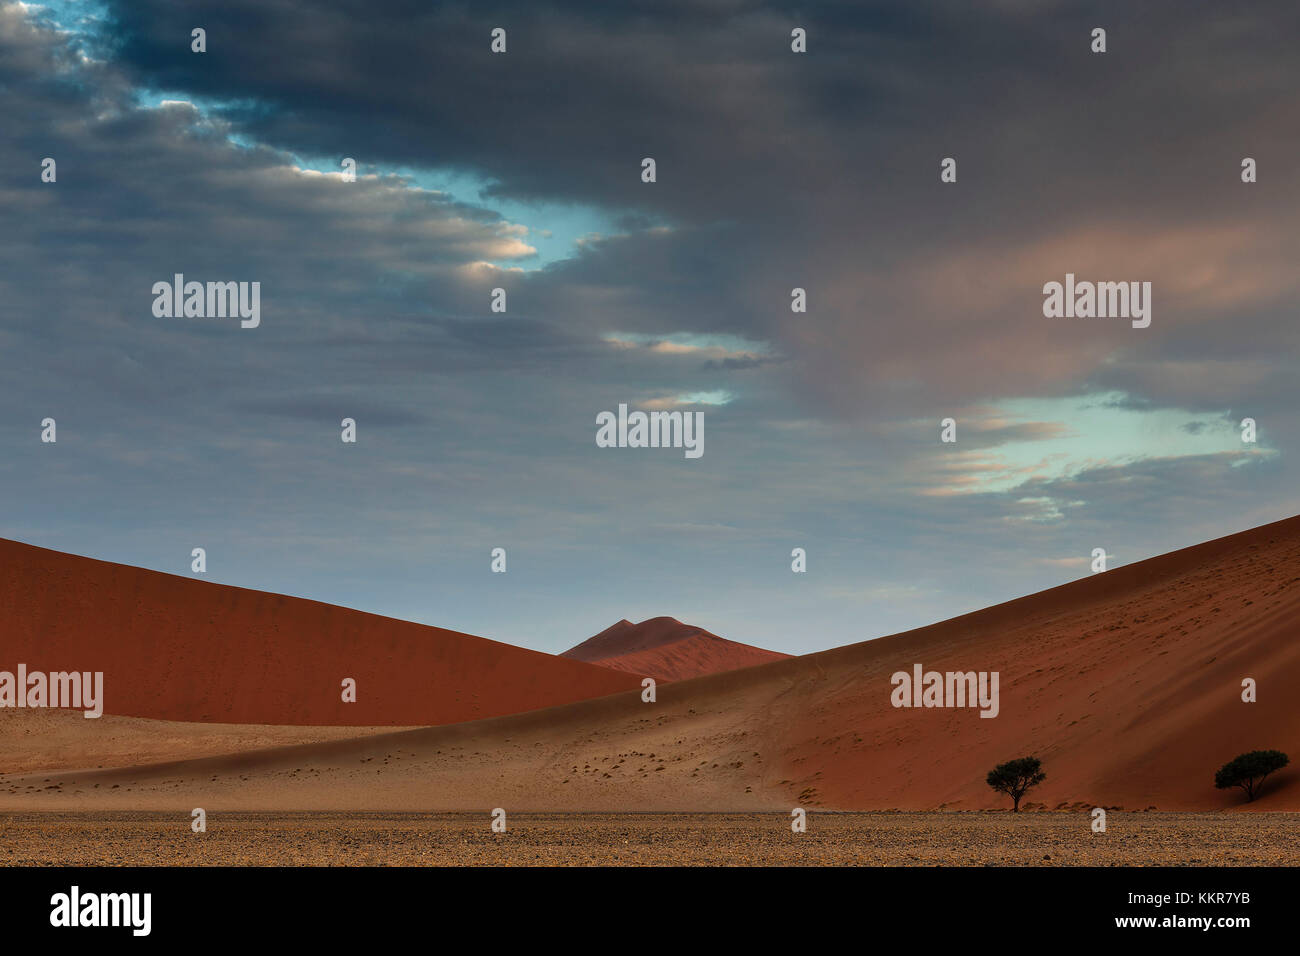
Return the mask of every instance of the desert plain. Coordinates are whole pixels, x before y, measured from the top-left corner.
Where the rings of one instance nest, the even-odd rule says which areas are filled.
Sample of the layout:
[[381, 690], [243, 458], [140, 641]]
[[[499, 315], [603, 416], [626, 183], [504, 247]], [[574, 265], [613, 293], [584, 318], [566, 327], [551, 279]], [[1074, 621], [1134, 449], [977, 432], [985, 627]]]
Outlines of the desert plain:
[[[104, 671], [105, 716], [91, 720], [72, 710], [0, 709], [0, 863], [581, 864], [1203, 865], [1300, 863], [1300, 774], [1294, 764], [1271, 776], [1255, 801], [1214, 786], [1214, 770], [1240, 752], [1272, 748], [1300, 757], [1300, 518], [1292, 518], [1085, 578], [927, 627], [795, 658], [764, 652], [664, 618], [618, 624], [563, 656], [541, 654], [457, 632], [0, 542], [1, 666]], [[1000, 673], [1000, 702], [993, 720], [971, 707], [902, 708], [891, 705], [892, 673], [926, 670]], [[1047, 775], [1014, 813], [983, 779], [1002, 760], [1038, 756]], [[356, 678], [357, 703], [340, 701], [340, 678]], [[808, 811], [808, 832], [791, 833], [790, 813]], [[508, 831], [492, 833], [489, 812], [505, 809]], [[1089, 826], [1095, 807], [1107, 810], [1106, 833]], [[207, 832], [189, 830], [194, 808], [206, 812]], [[642, 691], [642, 674], [659, 679], [652, 699]]]
[[805, 833], [792, 833], [785, 813], [523, 813], [508, 816], [506, 832], [492, 832], [489, 813], [236, 812], [209, 817], [206, 833], [192, 833], [187, 813], [109, 812], [8, 813], [0, 817], [0, 865], [229, 866], [1215, 866], [1300, 864], [1300, 815], [1287, 813], [1237, 814], [1154, 812], [1110, 814], [1106, 833], [1093, 833], [1088, 814], [1056, 812], [813, 813]]

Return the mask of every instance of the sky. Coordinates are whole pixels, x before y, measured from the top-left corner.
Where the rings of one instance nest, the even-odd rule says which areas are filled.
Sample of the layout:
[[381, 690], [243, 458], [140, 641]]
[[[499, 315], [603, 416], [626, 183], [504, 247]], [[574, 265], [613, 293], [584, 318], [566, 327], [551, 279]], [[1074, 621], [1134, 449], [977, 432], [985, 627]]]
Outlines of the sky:
[[[206, 549], [206, 580], [306, 597], [558, 653], [619, 620], [670, 615], [731, 639], [798, 654], [892, 634], [1083, 577], [1100, 547], [1113, 567], [1297, 514], [1300, 169], [1300, 6], [1272, 3], [1149, 2], [627, 3], [69, 0], [0, 7], [0, 537], [188, 576], [193, 547]], [[153, 286], [180, 272], [189, 280], [260, 282], [261, 322], [155, 316]], [[704, 450], [597, 447], [597, 415], [620, 406], [703, 414]], [[1044, 285], [1064, 278], [1151, 283], [1151, 321], [1044, 316]], [[356, 420], [357, 442], [340, 441], [342, 418]], [[492, 549], [506, 549], [506, 573], [492, 573]], [[807, 572], [792, 572], [792, 549], [806, 549]], [[1257, 422], [1257, 442], [1241, 441], [1244, 417]], [[56, 420], [57, 442], [41, 441], [43, 419]], [[806, 30], [807, 53], [790, 49], [794, 29]], [[956, 442], [940, 441], [943, 419], [956, 421]], [[1256, 160], [1257, 182], [1241, 181], [1245, 157]], [[191, 50], [193, 28], [206, 30], [206, 52]], [[491, 51], [493, 29], [506, 30], [506, 52]], [[941, 180], [943, 159], [956, 159], [956, 182]], [[807, 311], [791, 311], [794, 288], [806, 290]], [[1106, 29], [1106, 52], [1092, 52], [1094, 28]]]

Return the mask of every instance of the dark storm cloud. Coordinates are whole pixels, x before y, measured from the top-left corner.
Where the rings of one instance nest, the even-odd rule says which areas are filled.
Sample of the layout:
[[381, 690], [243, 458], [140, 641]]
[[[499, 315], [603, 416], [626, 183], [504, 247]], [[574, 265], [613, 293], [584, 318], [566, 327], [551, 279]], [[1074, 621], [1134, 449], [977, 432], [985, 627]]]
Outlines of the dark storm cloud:
[[[76, 390], [155, 400], [186, 394], [279, 387], [285, 374], [315, 383], [324, 366], [285, 367], [283, 351], [335, 363], [330, 378], [347, 384], [351, 342], [370, 333], [392, 351], [395, 337], [436, 340], [433, 301], [443, 310], [469, 307], [459, 270], [470, 260], [520, 255], [526, 248], [495, 214], [380, 178], [349, 183], [297, 170], [271, 148], [232, 148], [220, 121], [210, 121], [185, 102], [147, 110], [133, 108], [127, 87], [113, 81], [112, 69], [71, 62], [57, 36], [31, 29], [13, 6], [3, 10], [4, 58], [0, 62], [0, 108], [10, 120], [0, 153], [5, 168], [31, 172], [10, 180], [5, 197], [10, 224], [0, 238], [8, 267], [3, 274], [13, 380], [30, 379], [30, 397]], [[275, 341], [276, 349], [255, 348], [228, 319], [161, 319], [152, 315], [152, 285], [179, 272], [191, 280], [260, 280], [264, 317], [257, 344]], [[58, 182], [39, 182], [39, 160], [46, 155], [58, 160]], [[367, 320], [377, 312], [396, 321], [384, 332]], [[56, 379], [41, 369], [45, 364], [61, 371]]]
[[[1136, 197], [1187, 211], [1182, 190], [1200, 181], [1202, 161], [1239, 158], [1223, 146], [1249, 131], [1278, 137], [1273, 121], [1296, 116], [1289, 56], [1300, 10], [1271, 3], [1236, 4], [1229, 12], [1204, 4], [969, 4], [961, 2], [813, 4], [791, 13], [758, 3], [460, 4], [224, 0], [179, 6], [161, 0], [110, 3], [119, 32], [118, 58], [142, 84], [259, 105], [225, 110], [239, 128], [275, 145], [317, 155], [360, 155], [371, 161], [468, 169], [496, 182], [499, 195], [601, 202], [621, 211], [636, 207], [691, 222], [736, 215], [747, 221], [809, 201], [818, 214], [864, 201], [877, 208], [915, 209], [919, 198], [933, 199], [938, 143], [969, 158], [968, 181], [995, 195], [978, 206], [986, 214], [1010, 203], [1029, 209], [1050, 196], [1067, 209], [1099, 201], [1103, 209]], [[661, 159], [658, 189], [644, 189], [635, 176], [643, 154]], [[1110, 30], [1110, 52], [1098, 58], [1088, 51], [1088, 31], [1100, 23]], [[802, 57], [789, 53], [790, 28], [807, 28], [811, 52]], [[489, 52], [489, 30], [500, 25], [510, 33], [508, 54]], [[207, 24], [209, 53], [190, 53], [189, 29]]]
[[[1112, 384], [1170, 402], [1169, 382], [1144, 376], [1142, 363], [1180, 349], [1221, 357], [1242, 344], [1221, 316], [1248, 317], [1249, 342], [1273, 351], [1298, 345], [1276, 306], [1294, 300], [1297, 284], [1282, 247], [1299, 218], [1285, 163], [1300, 150], [1293, 49], [1300, 9], [1274, 4], [968, 3], [813, 4], [794, 12], [754, 3], [500, 4], [221, 2], [186, 6], [135, 0], [111, 4], [120, 34], [117, 57], [137, 83], [242, 104], [220, 111], [242, 134], [304, 155], [357, 156], [363, 162], [467, 171], [492, 184], [492, 196], [583, 202], [607, 208], [629, 235], [596, 243], [583, 256], [513, 282], [534, 315], [598, 325], [613, 310], [635, 331], [733, 332], [772, 342], [796, 359], [787, 384], [829, 413], [856, 416], [869, 407], [904, 415], [967, 396], [1055, 394], [1083, 386], [1117, 350], [1137, 360], [1105, 371]], [[1111, 274], [1136, 268], [1157, 287], [1157, 319], [1147, 335], [1110, 327], [1067, 328], [1042, 320], [1040, 286], [1073, 268]], [[1261, 180], [1244, 193], [1237, 164], [1248, 153], [1261, 161]], [[793, 319], [787, 308], [790, 287], [809, 289], [810, 313]], [[938, 184], [938, 160], [959, 159], [959, 186]], [[791, 27], [807, 28], [810, 53], [797, 57], [788, 50]], [[189, 30], [199, 24], [209, 29], [209, 53], [189, 52]], [[656, 157], [660, 181], [648, 187], [637, 178], [642, 156]], [[509, 53], [491, 54], [488, 33], [497, 25], [508, 30]], [[1089, 52], [1090, 29], [1107, 28], [1109, 53]]]

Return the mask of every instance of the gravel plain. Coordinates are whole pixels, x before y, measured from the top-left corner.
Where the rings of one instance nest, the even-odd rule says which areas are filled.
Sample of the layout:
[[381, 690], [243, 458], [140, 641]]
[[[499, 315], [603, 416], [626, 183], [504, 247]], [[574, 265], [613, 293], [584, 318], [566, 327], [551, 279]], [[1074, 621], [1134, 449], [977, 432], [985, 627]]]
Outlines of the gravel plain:
[[149, 812], [16, 812], [0, 814], [0, 866], [62, 865], [576, 866], [993, 866], [1300, 865], [1300, 813], [1252, 813], [1110, 812], [1105, 833], [1092, 833], [1090, 814], [1079, 812], [808, 813], [806, 833], [792, 833], [789, 816], [773, 813], [520, 813], [507, 815], [506, 833], [492, 833], [489, 812], [470, 813], [210, 813], [206, 833], [192, 833], [189, 814]]

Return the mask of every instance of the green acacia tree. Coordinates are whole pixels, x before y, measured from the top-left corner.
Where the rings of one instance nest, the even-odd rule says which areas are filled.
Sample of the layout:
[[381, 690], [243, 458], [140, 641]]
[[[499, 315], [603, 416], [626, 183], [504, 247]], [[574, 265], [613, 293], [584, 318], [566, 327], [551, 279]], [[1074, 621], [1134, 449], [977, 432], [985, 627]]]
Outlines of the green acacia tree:
[[1045, 778], [1045, 773], [1041, 771], [1041, 763], [1036, 757], [1024, 757], [1001, 764], [988, 773], [986, 780], [987, 784], [996, 791], [1009, 795], [1013, 800], [1013, 812], [1018, 812], [1018, 805], [1026, 791], [1042, 782]]
[[1235, 786], [1245, 790], [1248, 802], [1252, 801], [1258, 793], [1265, 778], [1272, 773], [1286, 766], [1289, 762], [1288, 756], [1279, 750], [1258, 750], [1241, 754], [1222, 766], [1215, 774], [1215, 785], [1217, 789], [1227, 789]]

